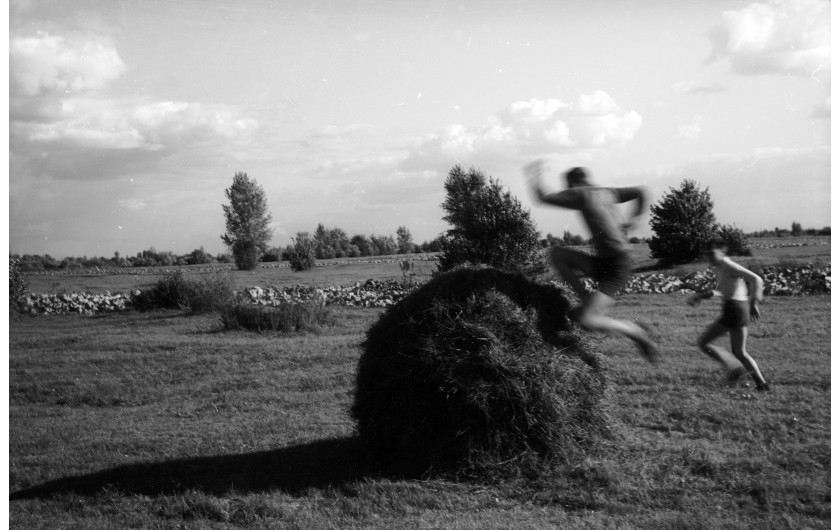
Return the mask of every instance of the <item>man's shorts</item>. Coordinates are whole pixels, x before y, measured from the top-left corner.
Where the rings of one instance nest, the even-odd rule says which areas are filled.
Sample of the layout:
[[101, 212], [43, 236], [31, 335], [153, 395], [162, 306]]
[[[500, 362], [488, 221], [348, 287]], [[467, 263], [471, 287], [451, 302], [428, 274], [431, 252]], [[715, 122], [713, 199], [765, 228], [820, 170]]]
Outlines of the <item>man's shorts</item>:
[[722, 314], [718, 321], [722, 326], [729, 328], [739, 328], [748, 326], [749, 322], [749, 302], [740, 300], [725, 300], [723, 304], [723, 309]]
[[594, 272], [594, 278], [598, 283], [598, 290], [609, 297], [614, 298], [616, 294], [624, 285], [629, 280], [631, 271], [631, 264], [629, 256], [625, 251], [613, 256], [593, 258]]

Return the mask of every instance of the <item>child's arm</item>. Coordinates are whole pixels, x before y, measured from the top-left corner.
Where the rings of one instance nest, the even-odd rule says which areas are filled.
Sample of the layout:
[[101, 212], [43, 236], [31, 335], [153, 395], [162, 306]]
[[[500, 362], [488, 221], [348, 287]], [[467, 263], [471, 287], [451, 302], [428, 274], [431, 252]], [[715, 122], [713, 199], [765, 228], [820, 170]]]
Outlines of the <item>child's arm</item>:
[[703, 300], [707, 300], [712, 298], [716, 296], [722, 296], [722, 294], [719, 290], [711, 290], [695, 293], [688, 301], [689, 305], [694, 306]]

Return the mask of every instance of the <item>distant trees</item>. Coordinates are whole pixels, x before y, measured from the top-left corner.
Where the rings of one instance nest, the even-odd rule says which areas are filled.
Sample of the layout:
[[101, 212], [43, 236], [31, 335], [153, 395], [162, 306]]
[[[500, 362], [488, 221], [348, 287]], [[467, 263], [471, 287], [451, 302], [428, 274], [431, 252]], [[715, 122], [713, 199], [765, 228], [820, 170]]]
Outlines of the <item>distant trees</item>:
[[411, 233], [408, 228], [404, 226], [400, 226], [397, 230], [397, 248], [399, 254], [408, 254], [414, 252], [416, 246], [413, 242], [413, 238]]
[[438, 271], [443, 272], [462, 264], [486, 264], [503, 270], [523, 272], [527, 275], [536, 275], [547, 269], [539, 241], [539, 233], [531, 219], [530, 214], [509, 191], [505, 191], [497, 180], [489, 179], [479, 170], [472, 168], [466, 171], [457, 164], [449, 173], [444, 185], [446, 198], [442, 206], [445, 213], [444, 218], [451, 226], [442, 242], [442, 252], [438, 264]]
[[649, 243], [652, 257], [664, 265], [670, 265], [692, 262], [703, 255], [708, 244], [716, 235], [716, 227], [712, 201], [708, 189], [702, 190], [696, 182], [690, 179], [684, 179], [678, 188], [673, 188], [657, 203], [650, 207], [652, 215], [650, 225], [654, 234]]
[[238, 172], [234, 175], [232, 186], [224, 191], [229, 203], [223, 206], [226, 224], [226, 232], [221, 236], [222, 240], [231, 251], [237, 269], [248, 270], [255, 268], [262, 254], [266, 251], [273, 232], [270, 225], [272, 219], [267, 206], [267, 200], [261, 186], [244, 172]]

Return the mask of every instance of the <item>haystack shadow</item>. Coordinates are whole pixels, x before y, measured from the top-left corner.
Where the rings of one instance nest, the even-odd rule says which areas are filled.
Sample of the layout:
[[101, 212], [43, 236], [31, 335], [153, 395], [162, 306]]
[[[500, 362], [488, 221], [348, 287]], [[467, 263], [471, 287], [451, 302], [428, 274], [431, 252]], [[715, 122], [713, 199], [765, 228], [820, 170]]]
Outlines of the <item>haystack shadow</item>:
[[357, 436], [322, 440], [275, 450], [251, 453], [190, 458], [161, 462], [132, 464], [78, 476], [61, 478], [12, 493], [9, 500], [45, 498], [68, 493], [93, 496], [105, 490], [153, 496], [196, 490], [211, 494], [223, 494], [231, 491], [250, 492], [280, 491], [294, 495], [302, 494], [311, 488], [323, 489], [360, 479], [372, 473], [364, 461], [360, 443]]

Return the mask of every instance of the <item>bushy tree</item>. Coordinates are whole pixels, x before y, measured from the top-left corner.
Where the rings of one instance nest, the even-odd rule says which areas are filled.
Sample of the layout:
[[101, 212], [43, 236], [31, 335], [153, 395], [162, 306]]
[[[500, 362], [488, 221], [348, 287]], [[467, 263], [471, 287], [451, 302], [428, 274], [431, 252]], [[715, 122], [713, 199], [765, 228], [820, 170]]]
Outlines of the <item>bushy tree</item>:
[[24, 278], [21, 270], [20, 261], [16, 256], [9, 256], [9, 304], [10, 310], [20, 310], [23, 299], [29, 291], [28, 283]]
[[718, 228], [718, 236], [727, 243], [728, 249], [728, 254], [734, 256], [752, 256], [752, 252], [750, 248], [749, 240], [743, 231], [734, 226], [728, 225], [720, 225]]
[[793, 236], [797, 236], [801, 235], [803, 231], [802, 226], [801, 224], [797, 222], [793, 222], [791, 228], [791, 235]]
[[225, 190], [225, 195], [231, 203], [223, 206], [226, 223], [226, 233], [221, 236], [224, 243], [230, 248], [237, 268], [241, 270], [249, 270], [255, 268], [261, 256], [267, 249], [274, 230], [269, 226], [272, 219], [267, 206], [267, 201], [263, 189], [255, 180], [248, 177], [247, 173], [237, 172], [234, 177], [231, 187]]
[[717, 235], [712, 201], [707, 189], [701, 190], [696, 182], [690, 179], [684, 179], [679, 188], [671, 188], [659, 202], [651, 206], [652, 215], [650, 225], [654, 234], [649, 243], [652, 257], [664, 265], [687, 263], [694, 261], [703, 255], [709, 242]]
[[444, 219], [452, 226], [447, 231], [442, 247], [442, 254], [438, 263], [438, 272], [444, 272], [462, 264], [486, 264], [501, 270], [521, 272], [531, 276], [544, 272], [546, 268], [545, 259], [540, 246], [540, 237], [528, 211], [523, 208], [519, 200], [503, 189], [500, 183], [474, 168], [465, 171], [461, 166], [455, 166], [449, 173], [444, 185], [447, 195], [442, 207], [445, 212]]
[[293, 245], [287, 246], [286, 256], [293, 271], [300, 271], [310, 269], [315, 265], [316, 259], [316, 244], [313, 238], [306, 232], [298, 232], [293, 241]]
[[409, 254], [414, 252], [416, 246], [413, 242], [413, 238], [411, 233], [408, 228], [404, 226], [400, 226], [396, 231], [398, 252], [400, 254]]

